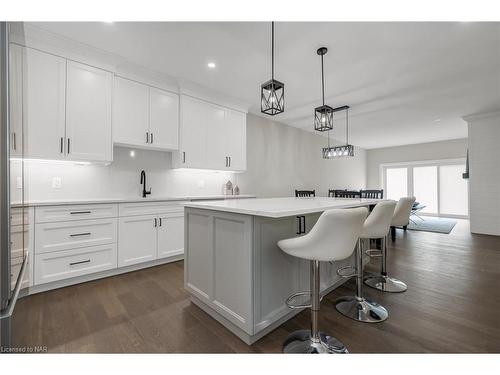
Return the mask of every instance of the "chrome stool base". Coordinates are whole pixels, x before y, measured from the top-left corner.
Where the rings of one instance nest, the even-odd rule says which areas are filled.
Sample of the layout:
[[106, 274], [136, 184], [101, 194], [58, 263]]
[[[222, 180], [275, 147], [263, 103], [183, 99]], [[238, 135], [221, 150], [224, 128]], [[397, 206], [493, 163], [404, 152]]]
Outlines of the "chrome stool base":
[[330, 336], [323, 332], [319, 332], [319, 342], [314, 342], [311, 338], [311, 330], [300, 330], [292, 333], [287, 337], [283, 345], [283, 353], [292, 354], [346, 354], [349, 352], [342, 343], [334, 337]]
[[388, 318], [388, 312], [384, 307], [375, 302], [369, 301], [363, 298], [359, 298], [354, 296], [350, 296], [337, 299], [335, 306], [338, 311], [345, 316], [354, 320], [369, 323], [378, 323], [384, 321]]
[[392, 293], [398, 293], [407, 291], [407, 286], [404, 282], [397, 279], [382, 275], [371, 275], [364, 279], [364, 283], [369, 286], [380, 291]]

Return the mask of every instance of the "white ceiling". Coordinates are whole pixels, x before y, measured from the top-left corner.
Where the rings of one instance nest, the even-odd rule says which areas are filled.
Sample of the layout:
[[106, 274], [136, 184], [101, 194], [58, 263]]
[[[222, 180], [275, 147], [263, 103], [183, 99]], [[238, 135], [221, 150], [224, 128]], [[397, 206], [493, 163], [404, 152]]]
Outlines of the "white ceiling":
[[[284, 113], [275, 117], [277, 121], [312, 131], [313, 108], [321, 103], [320, 59], [316, 52], [317, 47], [326, 46], [330, 50], [325, 57], [326, 91], [326, 104], [333, 106], [350, 105], [350, 142], [366, 149], [467, 137], [466, 125], [460, 116], [500, 108], [500, 23], [353, 23], [325, 22], [298, 23], [280, 22], [275, 25], [276, 40], [275, 78], [285, 83], [286, 108]], [[270, 78], [270, 24], [259, 22], [246, 23], [238, 22], [182, 22], [132, 23], [34, 23], [36, 26], [121, 56], [130, 61], [172, 76], [192, 81], [250, 104], [250, 112], [260, 115], [260, 84]], [[344, 122], [340, 118], [331, 136], [344, 139]], [[217, 67], [211, 70], [206, 67], [209, 61], [216, 61]]]

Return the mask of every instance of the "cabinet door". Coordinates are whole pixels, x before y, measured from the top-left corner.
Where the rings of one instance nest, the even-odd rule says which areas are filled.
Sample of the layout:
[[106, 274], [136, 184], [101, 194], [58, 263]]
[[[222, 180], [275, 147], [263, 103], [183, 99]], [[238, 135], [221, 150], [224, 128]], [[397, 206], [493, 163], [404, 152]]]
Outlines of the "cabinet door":
[[164, 258], [179, 255], [184, 253], [184, 215], [182, 211], [178, 213], [159, 215], [158, 240], [158, 247], [157, 258]]
[[206, 158], [207, 168], [221, 170], [229, 169], [229, 159], [225, 158], [229, 156], [227, 145], [227, 140], [228, 134], [226, 133], [225, 112], [225, 108], [207, 103], [205, 106], [206, 115], [205, 119], [206, 123], [206, 147], [207, 151]]
[[118, 266], [126, 266], [154, 260], [157, 254], [157, 227], [155, 226], [156, 216], [147, 215], [143, 216], [123, 217], [119, 219], [119, 233], [118, 242], [119, 246], [118, 257]]
[[246, 170], [246, 114], [238, 111], [230, 110], [226, 110], [225, 125], [225, 135], [223, 139], [225, 140], [225, 148], [230, 159], [229, 162], [229, 169], [240, 171]]
[[65, 158], [63, 145], [65, 137], [65, 99], [66, 77], [66, 60], [62, 58], [35, 50], [26, 47], [23, 74], [23, 106], [25, 133], [25, 156], [30, 158], [59, 159]]
[[178, 150], [179, 146], [179, 98], [177, 94], [171, 93], [150, 87], [150, 115], [149, 130], [151, 134], [150, 142], [152, 147], [156, 149], [171, 150]]
[[67, 61], [66, 115], [66, 149], [67, 157], [74, 160], [101, 161], [112, 161], [111, 118], [112, 73], [75, 62]]
[[187, 96], [181, 96], [180, 111], [181, 109], [180, 128], [180, 139], [181, 147], [179, 148], [180, 156], [179, 167], [206, 168], [206, 162], [205, 158], [206, 152], [206, 125], [207, 103]]
[[9, 98], [10, 110], [10, 133], [11, 131], [10, 148], [11, 156], [16, 157], [20, 157], [23, 151], [22, 146], [23, 126], [22, 128], [23, 92], [23, 58], [24, 50], [21, 46], [10, 44], [9, 47], [10, 56], [9, 65], [9, 84], [10, 94]]
[[119, 77], [115, 77], [114, 84], [113, 127], [113, 142], [124, 145], [139, 146], [145, 146], [149, 144], [148, 136], [149, 128], [149, 88], [145, 85]]

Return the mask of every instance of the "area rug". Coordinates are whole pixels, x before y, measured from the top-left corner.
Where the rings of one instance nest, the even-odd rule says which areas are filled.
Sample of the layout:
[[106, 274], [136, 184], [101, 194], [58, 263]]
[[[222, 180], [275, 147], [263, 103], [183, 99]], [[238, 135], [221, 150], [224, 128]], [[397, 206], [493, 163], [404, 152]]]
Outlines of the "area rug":
[[449, 234], [457, 223], [456, 220], [444, 218], [424, 217], [424, 221], [418, 218], [412, 218], [416, 223], [410, 222], [407, 228], [409, 230], [423, 231], [440, 233]]

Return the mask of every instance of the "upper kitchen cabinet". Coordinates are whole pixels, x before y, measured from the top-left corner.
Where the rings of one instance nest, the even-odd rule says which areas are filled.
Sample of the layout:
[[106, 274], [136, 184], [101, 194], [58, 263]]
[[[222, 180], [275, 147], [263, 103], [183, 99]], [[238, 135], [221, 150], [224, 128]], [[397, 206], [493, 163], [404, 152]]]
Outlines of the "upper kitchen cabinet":
[[112, 73], [68, 60], [67, 65], [66, 106], [66, 155], [73, 160], [112, 161], [111, 118], [112, 83], [113, 78]]
[[23, 118], [22, 114], [23, 76], [23, 57], [24, 53], [23, 48], [17, 45], [12, 44], [10, 45], [9, 68], [9, 89], [11, 94], [9, 99], [10, 109], [10, 153], [12, 157], [21, 157], [23, 154], [23, 147], [22, 143], [23, 137], [23, 129], [22, 122]]
[[174, 155], [173, 162], [175, 168], [196, 168], [235, 171], [246, 171], [246, 114], [238, 111], [185, 95], [181, 95], [180, 136], [179, 154]]
[[33, 49], [11, 44], [10, 48], [11, 60], [11, 72], [14, 79], [11, 83], [11, 117], [13, 125], [12, 130], [12, 147], [20, 149], [21, 133], [24, 130], [24, 154], [25, 158], [106, 162], [112, 160], [111, 125], [111, 106], [112, 74], [108, 72]]
[[178, 149], [179, 109], [179, 99], [177, 94], [154, 88], [134, 81], [119, 77], [115, 77], [115, 82], [113, 116], [113, 142], [118, 145], [129, 146], [168, 151]]
[[149, 131], [151, 135], [151, 144], [153, 148], [169, 150], [178, 150], [179, 142], [179, 96], [176, 94], [150, 87], [149, 90], [149, 109], [150, 113], [149, 122]]
[[23, 84], [21, 93], [17, 92], [11, 93], [14, 98], [22, 97], [22, 113], [25, 136], [25, 157], [31, 158], [54, 159], [65, 159], [66, 155], [64, 150], [65, 138], [66, 86], [66, 60], [60, 57], [45, 53], [30, 48], [14, 47], [22, 49], [23, 54], [22, 63]]
[[139, 146], [145, 145], [149, 143], [149, 92], [148, 87], [139, 83], [119, 77], [115, 77], [114, 84], [113, 126], [113, 141], [115, 144]]

